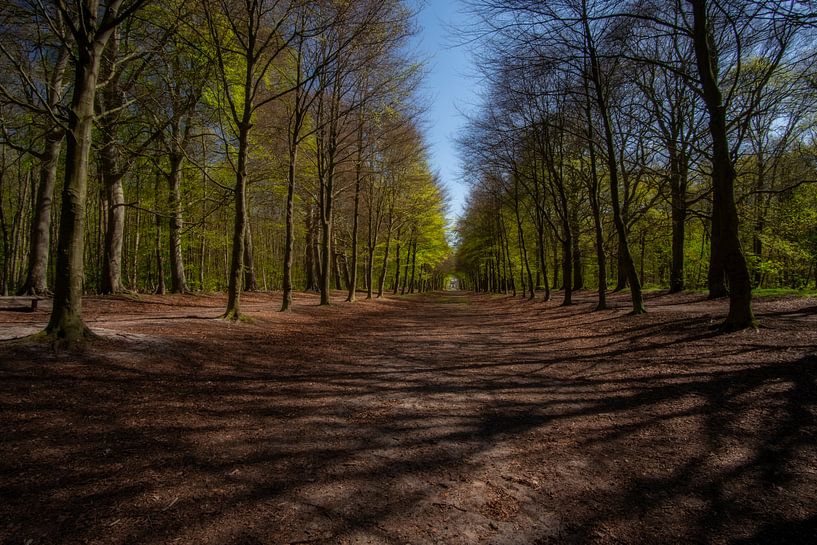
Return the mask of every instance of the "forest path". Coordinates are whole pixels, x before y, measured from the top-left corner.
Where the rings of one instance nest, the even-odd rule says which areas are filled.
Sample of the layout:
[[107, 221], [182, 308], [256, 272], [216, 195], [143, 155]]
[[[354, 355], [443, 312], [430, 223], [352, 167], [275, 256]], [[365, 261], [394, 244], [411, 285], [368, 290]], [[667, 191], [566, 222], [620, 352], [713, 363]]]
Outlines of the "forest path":
[[[708, 303], [693, 295], [651, 297], [648, 316], [626, 316], [626, 295], [612, 296], [619, 309], [592, 314], [592, 293], [579, 294], [575, 307], [483, 295], [444, 293], [317, 307], [314, 296], [298, 295], [293, 314], [278, 314], [276, 295], [250, 294], [243, 301], [252, 322], [230, 325], [216, 319], [224, 301], [216, 295], [88, 299], [87, 320], [106, 337], [78, 353], [54, 353], [44, 346], [0, 345], [0, 404], [4, 437], [0, 451], [0, 543], [189, 543], [236, 544], [281, 543], [468, 544], [761, 542], [812, 543], [817, 535], [817, 357], [816, 301], [796, 298], [757, 303], [765, 330], [718, 336], [708, 326], [722, 315], [724, 303]], [[47, 313], [0, 313], [0, 323], [40, 324]]]

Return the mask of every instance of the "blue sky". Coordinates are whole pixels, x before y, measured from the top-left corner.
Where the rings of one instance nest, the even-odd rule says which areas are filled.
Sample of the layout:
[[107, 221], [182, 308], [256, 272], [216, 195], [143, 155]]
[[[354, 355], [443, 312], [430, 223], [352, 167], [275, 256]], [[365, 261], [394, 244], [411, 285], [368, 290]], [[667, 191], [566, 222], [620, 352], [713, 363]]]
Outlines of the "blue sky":
[[477, 101], [476, 82], [471, 76], [474, 72], [468, 47], [456, 46], [457, 38], [453, 33], [451, 26], [461, 25], [464, 21], [463, 7], [459, 2], [440, 0], [410, 0], [409, 4], [420, 10], [416, 19], [421, 30], [414, 39], [414, 45], [419, 55], [427, 57], [428, 63], [425, 90], [429, 104], [427, 138], [431, 154], [432, 168], [439, 172], [451, 198], [451, 220], [455, 219], [462, 210], [467, 189], [461, 182], [459, 161], [454, 139], [466, 121], [458, 111], [469, 111]]

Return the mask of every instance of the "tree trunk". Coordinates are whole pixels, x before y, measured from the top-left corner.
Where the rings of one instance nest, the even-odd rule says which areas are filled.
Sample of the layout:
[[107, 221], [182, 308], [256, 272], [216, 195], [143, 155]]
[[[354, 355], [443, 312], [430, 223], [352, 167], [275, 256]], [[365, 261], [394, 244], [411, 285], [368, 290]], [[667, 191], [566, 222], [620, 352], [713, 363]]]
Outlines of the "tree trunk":
[[339, 259], [340, 254], [336, 250], [337, 242], [334, 238], [334, 234], [333, 233], [332, 256], [332, 264], [333, 276], [335, 283], [335, 289], [340, 291], [343, 287], [341, 281], [341, 276], [340, 272]]
[[252, 237], [251, 223], [248, 218], [246, 221], [244, 260], [244, 278], [243, 287], [244, 291], [254, 292], [258, 290], [258, 284], [254, 264], [254, 251]]
[[102, 36], [86, 45], [78, 45], [73, 94], [68, 116], [67, 148], [57, 253], [55, 290], [51, 315], [45, 333], [69, 344], [75, 343], [88, 336], [89, 332], [82, 319], [82, 304], [84, 253], [84, 225], [87, 188], [88, 160], [92, 142], [92, 130], [94, 122], [94, 103], [100, 58], [107, 38]]
[[53, 198], [55, 189], [59, 158], [62, 142], [64, 137], [61, 130], [53, 129], [46, 137], [46, 144], [41, 158], [40, 171], [40, 178], [30, 237], [30, 246], [29, 265], [26, 280], [21, 290], [21, 294], [38, 295], [48, 294], [47, 274], [51, 231]]
[[673, 194], [672, 215], [672, 251], [670, 277], [670, 293], [678, 293], [684, 290], [685, 285], [684, 272], [685, 227], [686, 217], [686, 210], [684, 204], [679, 202]]
[[[283, 294], [281, 311], [284, 312], [290, 310], [292, 302], [292, 293], [293, 289], [292, 278], [293, 247], [294, 245], [294, 201], [295, 179], [295, 165], [297, 157], [297, 145], [294, 145], [292, 138], [290, 140], [288, 164], [288, 184], [286, 206], [286, 233], [283, 266]], [[310, 276], [309, 249], [309, 245], [307, 242], [307, 269], [306, 274], [308, 279]], [[310, 222], [308, 214], [307, 219], [307, 240], [309, 240], [309, 232]]]
[[314, 229], [311, 249], [312, 255], [312, 260], [314, 276], [314, 292], [320, 292], [320, 281], [322, 268], [320, 252], [320, 230], [317, 215], [313, 224], [313, 229]]
[[202, 226], [202, 230], [200, 239], [199, 272], [198, 278], [199, 282], [199, 291], [205, 291], [205, 271], [208, 254], [208, 248], [206, 244], [206, 222]]
[[551, 289], [549, 284], [546, 252], [545, 233], [545, 221], [540, 217], [537, 221], [537, 228], [538, 246], [537, 244], [538, 259], [542, 276], [542, 284], [545, 292], [544, 295], [544, 301], [549, 301], [551, 298]]
[[598, 107], [603, 126], [613, 218], [618, 240], [619, 254], [624, 266], [626, 277], [631, 289], [632, 309], [632, 314], [640, 314], [646, 312], [643, 301], [641, 286], [629, 248], [625, 224], [621, 215], [621, 207], [619, 201], [619, 191], [618, 168], [614, 146], [614, 140], [611, 121], [604, 92], [601, 71], [586, 11], [586, 5], [583, 4], [583, 24], [589, 56], [591, 71], [591, 80], [593, 84], [595, 101]]
[[342, 271], [345, 284], [347, 291], [351, 283], [351, 276], [348, 265], [348, 261], [346, 257], [345, 253], [341, 254], [343, 258], [342, 261], [343, 267]]
[[586, 97], [586, 103], [585, 110], [587, 126], [588, 150], [590, 165], [589, 199], [594, 223], [595, 244], [597, 261], [598, 302], [595, 310], [603, 310], [607, 308], [606, 298], [607, 284], [606, 259], [604, 248], [604, 241], [603, 224], [601, 216], [600, 195], [600, 186], [593, 131], [592, 117], [588, 81], [584, 78]]
[[405, 266], [403, 273], [403, 279], [401, 289], [401, 295], [405, 294], [408, 283], [409, 276], [410, 256], [412, 249], [413, 240], [414, 234], [414, 228], [412, 230], [407, 249]]
[[720, 213], [713, 208], [711, 216], [710, 227], [711, 232], [710, 239], [710, 258], [707, 277], [708, 293], [708, 299], [715, 299], [727, 296], [729, 294], [726, 283], [726, 273], [722, 259], [723, 251], [721, 247], [722, 238], [720, 234], [720, 227], [721, 221], [719, 217]]
[[616, 258], [616, 285], [612, 291], [616, 293], [624, 290], [627, 286], [627, 280], [626, 265], [625, 267], [623, 256], [620, 250], [617, 247]]
[[115, 68], [119, 45], [118, 33], [115, 31], [108, 43], [103, 57], [101, 70], [108, 81], [101, 94], [102, 115], [99, 123], [101, 139], [100, 156], [100, 171], [106, 198], [108, 205], [102, 268], [101, 289], [102, 294], [123, 293], [125, 289], [121, 279], [122, 256], [125, 222], [125, 200], [122, 179], [124, 174], [120, 169], [118, 144], [116, 138], [119, 122], [119, 111], [123, 106], [123, 97], [119, 82], [119, 73], [115, 72]]
[[372, 284], [373, 278], [373, 264], [375, 247], [376, 247], [377, 234], [374, 230], [373, 209], [374, 191], [370, 184], [368, 211], [367, 248], [367, 257], [365, 265], [365, 285], [367, 294], [366, 299], [371, 299], [373, 294], [373, 288]]
[[[520, 246], [521, 260], [527, 274], [528, 284], [530, 291], [530, 295], [529, 299], [533, 300], [535, 296], [535, 286], [529, 261], [525, 239], [523, 225], [520, 212], [519, 183], [517, 176], [514, 174], [514, 208], [517, 228], [517, 232]], [[546, 292], [549, 294], [549, 290]]]
[[393, 211], [390, 210], [389, 216], [390, 214], [387, 230], [384, 253], [380, 272], [378, 282], [377, 297], [380, 298], [383, 296], [384, 288], [388, 265], [389, 252], [391, 243], [393, 224]]
[[102, 176], [106, 194], [107, 205], [107, 216], [102, 267], [101, 290], [102, 294], [110, 294], [121, 293], [125, 291], [121, 278], [121, 272], [125, 211], [124, 193], [121, 176], [113, 173], [117, 163], [110, 152], [110, 148], [104, 147], [101, 151]]
[[609, 182], [614, 224], [617, 233], [619, 252], [624, 268], [624, 272], [631, 289], [632, 309], [632, 314], [640, 314], [646, 312], [643, 301], [641, 286], [629, 248], [625, 225], [621, 215], [621, 209], [619, 201], [619, 192], [618, 167], [614, 147], [614, 140], [611, 121], [603, 88], [602, 78], [596, 51], [592, 41], [591, 32], [586, 13], [583, 13], [583, 25], [585, 30], [591, 69], [591, 78], [594, 88], [596, 101], [602, 121], [606, 150]]
[[[40, 178], [34, 211], [34, 218], [31, 226], [29, 264], [26, 280], [21, 293], [32, 295], [42, 295], [48, 293], [47, 273], [50, 250], [53, 200], [57, 176], [60, 152], [65, 135], [61, 128], [55, 126], [46, 134], [44, 151], [40, 157]], [[64, 85], [63, 80], [70, 53], [66, 47], [61, 47], [47, 91], [49, 107], [54, 111], [59, 103]]]
[[[139, 252], [141, 240], [141, 219], [142, 213], [141, 209], [137, 208], [134, 215], [134, 230], [133, 241], [131, 246], [130, 263], [130, 269], [129, 288], [133, 291], [139, 291]], [[136, 183], [136, 193], [135, 198], [138, 203], [141, 198], [141, 180], [137, 176]]]
[[594, 222], [595, 242], [597, 262], [598, 302], [595, 310], [603, 310], [607, 308], [606, 297], [607, 283], [606, 258], [604, 248], [604, 240], [603, 227], [600, 208], [598, 202], [598, 195], [591, 197], [591, 204]]
[[358, 272], [358, 241], [359, 219], [359, 210], [361, 182], [361, 175], [360, 156], [356, 163], [356, 171], [354, 201], [353, 223], [352, 236], [352, 254], [350, 275], [351, 279], [346, 301], [353, 302], [356, 300], [357, 276]]
[[248, 113], [251, 105], [245, 104], [244, 122], [239, 125], [238, 158], [236, 176], [236, 183], [234, 191], [235, 205], [235, 211], [228, 283], [228, 298], [226, 310], [222, 317], [228, 320], [236, 321], [240, 319], [240, 296], [242, 289], [242, 283], [244, 259], [246, 224], [246, 185], [248, 146], [248, 135], [250, 126]]
[[330, 260], [331, 252], [332, 225], [331, 216], [331, 208], [322, 214], [321, 223], [321, 251], [320, 290], [321, 294], [320, 305], [326, 306], [330, 304], [331, 274], [331, 264]]
[[[171, 213], [169, 235], [171, 278], [171, 292], [176, 293], [184, 293], [188, 291], [182, 250], [181, 231], [183, 225], [181, 195], [181, 180], [182, 176], [181, 165], [184, 157], [178, 149], [179, 152], [170, 154], [170, 171], [168, 179], [169, 185], [169, 201]], [[174, 138], [173, 146], [177, 145]]]
[[[162, 216], [156, 213], [155, 220], [154, 256], [155, 255], [157, 267], [157, 284], [155, 293], [159, 295], [164, 295], [166, 291], [163, 254], [162, 249], [161, 233], [162, 221]], [[158, 195], [159, 187], [159, 179], [157, 175], [155, 187], [156, 192]]]
[[[752, 252], [760, 262], [763, 258], [763, 244], [760, 236], [765, 228], [765, 219], [763, 216], [759, 216], [755, 223], [752, 235]], [[759, 266], [754, 273], [754, 281], [755, 287], [760, 288], [762, 281], [762, 274], [761, 269]]]
[[573, 273], [573, 291], [578, 291], [584, 289], [583, 265], [582, 260], [580, 242], [578, 213], [574, 205], [574, 210], [571, 216], [572, 245]]
[[314, 254], [314, 207], [310, 205], [305, 218], [305, 245], [305, 282], [304, 291], [317, 291], [317, 283], [315, 271]]
[[410, 286], [409, 293], [414, 293], [415, 289], [415, 275], [416, 263], [417, 243], [417, 239], [415, 235], [412, 246], [411, 255], [411, 269]]
[[509, 241], [508, 230], [504, 221], [504, 217], [500, 215], [500, 224], [501, 232], [503, 235], [503, 260], [504, 268], [507, 270], [509, 287], [514, 298], [517, 294], [515, 279]]
[[567, 306], [572, 305], [572, 282], [571, 284], [573, 262], [572, 257], [572, 245], [570, 232], [568, 227], [565, 224], [562, 246], [562, 274], [564, 281], [564, 293], [562, 306]]
[[731, 160], [727, 130], [726, 111], [717, 80], [717, 64], [718, 56], [709, 27], [706, 0], [688, 0], [692, 6], [694, 43], [696, 62], [703, 91], [702, 95], [709, 115], [709, 129], [712, 141], [713, 220], [712, 251], [711, 262], [715, 264], [716, 272], [722, 268], [728, 278], [730, 303], [728, 316], [722, 326], [726, 330], [734, 330], [757, 326], [752, 309], [751, 279], [738, 235], [739, 223], [734, 195], [735, 168]]
[[685, 284], [684, 264], [685, 258], [684, 254], [685, 244], [685, 226], [687, 213], [685, 183], [683, 183], [678, 154], [673, 145], [670, 145], [670, 178], [671, 200], [672, 244], [670, 275], [670, 293], [678, 293], [684, 290]]
[[[321, 228], [319, 277], [320, 301], [321, 306], [330, 306], [331, 272], [331, 251], [333, 216], [334, 184], [334, 147], [337, 143], [334, 122], [330, 126], [329, 149], [325, 151], [327, 167], [320, 176], [319, 217], [320, 228]], [[353, 276], [356, 271], [352, 271]], [[350, 288], [354, 290], [354, 285]]]
[[393, 290], [393, 294], [397, 294], [400, 284], [400, 277], [401, 255], [401, 242], [400, 238], [401, 234], [401, 228], [398, 228], [397, 236], [396, 255], [396, 262], [394, 283]]

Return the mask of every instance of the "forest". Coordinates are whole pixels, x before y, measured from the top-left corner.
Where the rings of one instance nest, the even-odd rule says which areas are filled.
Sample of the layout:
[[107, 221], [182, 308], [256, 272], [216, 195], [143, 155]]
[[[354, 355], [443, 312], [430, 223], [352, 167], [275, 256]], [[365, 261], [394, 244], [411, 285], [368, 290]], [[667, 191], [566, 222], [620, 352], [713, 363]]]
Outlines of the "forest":
[[469, 32], [486, 43], [480, 50], [480, 68], [489, 85], [480, 108], [459, 140], [474, 190], [458, 226], [457, 267], [471, 289], [534, 295], [539, 288], [549, 300], [552, 290], [563, 290], [563, 304], [570, 304], [573, 290], [598, 289], [598, 310], [606, 307], [605, 292], [630, 287], [633, 313], [644, 312], [643, 287], [668, 288], [672, 294], [688, 289], [705, 289], [711, 298], [730, 296], [726, 328], [752, 327], [751, 290], [759, 288], [817, 289], [817, 167], [814, 5], [807, 2], [728, 1], [654, 2], [555, 1], [541, 5], [526, 2], [485, 0], [472, 2], [480, 23]]
[[242, 291], [282, 291], [282, 310], [290, 307], [293, 289], [320, 291], [322, 304], [330, 304], [329, 289], [345, 289], [351, 302], [361, 288], [367, 295], [440, 289], [449, 249], [445, 231], [446, 195], [431, 169], [423, 141], [417, 88], [424, 68], [409, 56], [407, 41], [414, 31], [410, 8], [399, 2], [152, 2], [135, 0], [73, 3], [6, 2], [2, 14], [0, 182], [3, 268], [0, 289], [3, 294], [54, 294], [54, 313], [46, 331], [60, 339], [82, 338], [81, 294], [96, 293], [220, 291], [229, 294], [224, 317], [239, 319]]
[[813, 0], [0, 0], [0, 545], [814, 545], [817, 541], [817, 8]]

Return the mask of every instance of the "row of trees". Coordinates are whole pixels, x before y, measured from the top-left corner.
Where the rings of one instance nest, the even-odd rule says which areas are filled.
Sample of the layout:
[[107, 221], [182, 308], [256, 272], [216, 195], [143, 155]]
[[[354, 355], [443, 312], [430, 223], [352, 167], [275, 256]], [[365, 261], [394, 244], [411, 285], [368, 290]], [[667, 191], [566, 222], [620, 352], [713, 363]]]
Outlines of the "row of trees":
[[362, 284], [369, 298], [387, 289], [409, 291], [440, 286], [448, 248], [445, 233], [445, 195], [430, 169], [418, 127], [417, 85], [422, 74], [421, 66], [408, 60], [406, 41], [413, 31], [412, 12], [400, 1], [213, 0], [154, 2], [147, 0], [83, 0], [79, 2], [15, 0], [5, 3], [0, 14], [0, 222], [3, 238], [2, 292], [54, 293], [54, 306], [47, 334], [72, 342], [87, 335], [80, 308], [83, 292], [227, 290], [226, 318], [239, 319], [242, 290], [282, 289], [282, 310], [289, 310], [296, 286], [321, 292], [321, 304], [329, 304], [331, 289], [345, 289], [351, 302]]
[[481, 23], [475, 30], [485, 49], [480, 61], [489, 89], [479, 110], [460, 139], [468, 175], [475, 186], [460, 226], [457, 265], [465, 285], [477, 289], [530, 293], [541, 285], [549, 299], [551, 287], [564, 289], [564, 304], [570, 304], [572, 291], [594, 284], [598, 290], [598, 309], [606, 308], [605, 295], [611, 280], [618, 290], [630, 285], [633, 313], [645, 312], [641, 287], [646, 278], [675, 292], [705, 284], [711, 297], [730, 296], [726, 330], [755, 326], [750, 300], [753, 286], [784, 285], [800, 288], [817, 276], [817, 193], [813, 184], [817, 167], [817, 93], [814, 42], [817, 17], [813, 3], [754, 0], [675, 0], [667, 3], [644, 0], [556, 0], [543, 3], [520, 0], [474, 0], [470, 3]]

